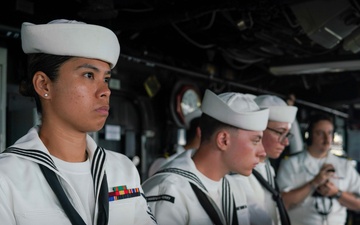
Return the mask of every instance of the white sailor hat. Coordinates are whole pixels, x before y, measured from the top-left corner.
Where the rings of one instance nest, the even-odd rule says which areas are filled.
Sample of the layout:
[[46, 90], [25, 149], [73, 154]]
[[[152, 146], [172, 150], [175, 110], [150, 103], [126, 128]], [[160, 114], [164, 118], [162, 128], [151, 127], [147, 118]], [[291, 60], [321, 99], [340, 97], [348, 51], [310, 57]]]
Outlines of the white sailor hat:
[[267, 109], [262, 109], [255, 103], [253, 99], [250, 95], [232, 92], [228, 92], [217, 95], [210, 91], [211, 90], [206, 90], [202, 103], [202, 112], [222, 122], [245, 130], [262, 131], [266, 129], [267, 124], [268, 120], [269, 110]]
[[269, 115], [269, 120], [273, 121], [282, 122], [292, 123], [295, 120], [297, 111], [297, 107], [293, 106], [289, 106], [285, 101], [278, 97], [273, 95], [260, 95], [253, 100], [258, 104], [260, 108], [267, 108], [270, 110]]
[[198, 108], [196, 109], [192, 112], [186, 115], [184, 119], [185, 119], [185, 123], [186, 129], [189, 129], [190, 127], [191, 121], [195, 119], [195, 118], [199, 118], [202, 114], [202, 112], [200, 108]]
[[120, 53], [120, 47], [118, 39], [114, 32], [107, 28], [101, 26], [89, 24], [72, 20], [58, 19], [45, 24], [36, 25], [28, 22], [23, 22], [21, 29], [22, 50], [27, 54], [32, 53], [42, 53], [65, 56], [72, 56], [88, 58], [98, 59], [109, 63], [111, 68], [114, 68], [118, 60]]

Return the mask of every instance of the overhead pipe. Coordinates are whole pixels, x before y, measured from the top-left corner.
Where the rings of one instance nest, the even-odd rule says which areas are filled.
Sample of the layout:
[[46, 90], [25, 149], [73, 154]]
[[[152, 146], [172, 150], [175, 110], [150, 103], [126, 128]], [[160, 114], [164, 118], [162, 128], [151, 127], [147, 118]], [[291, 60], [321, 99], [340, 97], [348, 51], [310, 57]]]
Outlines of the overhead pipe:
[[[168, 70], [180, 73], [194, 77], [208, 80], [210, 79], [213, 81], [244, 89], [259, 93], [266, 94], [276, 95], [283, 98], [287, 97], [274, 92], [272, 92], [261, 89], [245, 85], [239, 83], [218, 78], [214, 77], [209, 77], [209, 75], [188, 70], [161, 63], [157, 62], [128, 55], [124, 54], [121, 54], [120, 57], [133, 62], [137, 63], [141, 63], [149, 67], [157, 67]], [[302, 105], [306, 106], [326, 112], [331, 113], [331, 114], [345, 118], [349, 118], [349, 114], [334, 109], [313, 103], [304, 100], [296, 99], [295, 102]]]

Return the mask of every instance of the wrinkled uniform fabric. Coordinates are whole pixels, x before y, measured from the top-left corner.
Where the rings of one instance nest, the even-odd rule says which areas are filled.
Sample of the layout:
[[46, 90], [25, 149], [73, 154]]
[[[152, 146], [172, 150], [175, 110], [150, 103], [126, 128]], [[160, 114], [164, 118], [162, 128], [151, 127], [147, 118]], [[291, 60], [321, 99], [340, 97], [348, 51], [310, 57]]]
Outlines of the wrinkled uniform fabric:
[[[86, 217], [86, 213], [78, 195], [68, 181], [59, 172], [50, 156], [48, 151], [39, 138], [37, 128], [34, 127], [24, 136], [0, 155], [0, 212], [1, 224], [12, 225], [72, 225], [61, 206], [53, 191], [50, 187], [42, 173], [38, 164], [42, 164], [56, 173], [64, 190], [72, 204], [84, 221]], [[95, 195], [95, 215], [93, 215], [93, 221], [97, 221], [98, 204], [97, 202], [100, 186], [104, 173], [107, 175], [108, 191], [111, 192], [113, 187], [122, 186], [126, 185], [127, 189], [139, 188], [140, 195], [130, 197], [109, 202], [109, 221], [108, 225], [118, 225], [120, 220], [122, 224], [132, 225], [133, 224], [157, 224], [147, 204], [140, 185], [140, 179], [137, 169], [127, 157], [118, 153], [105, 150], [97, 146], [93, 139], [87, 135], [87, 149], [90, 161], [92, 164]]]
[[[158, 224], [163, 225], [207, 225], [212, 224], [212, 221], [198, 200], [189, 182], [194, 184], [201, 189], [204, 193], [208, 194], [200, 179], [196, 174], [200, 173], [196, 168], [191, 158], [194, 150], [187, 150], [164, 166], [163, 169], [175, 168], [183, 170], [186, 177], [177, 174], [169, 173], [158, 173], [146, 180], [143, 184], [144, 192], [148, 199], [148, 203], [157, 220]], [[241, 189], [236, 188], [234, 181], [230, 176], [226, 175], [225, 178], [229, 184], [231, 191], [227, 192], [223, 188], [222, 203], [229, 208], [224, 209], [219, 209], [214, 201], [211, 201], [224, 224], [231, 224], [233, 216], [233, 199], [235, 199], [236, 214], [240, 225], [249, 225], [249, 214], [245, 195]]]
[[[248, 204], [250, 212], [250, 220], [252, 225], [279, 225], [282, 223], [280, 221], [276, 203], [273, 199], [272, 194], [264, 187], [260, 183], [252, 173], [250, 176], [245, 176], [238, 174], [232, 174], [232, 176], [237, 182], [246, 194]], [[273, 188], [275, 188], [274, 184], [275, 173], [273, 168], [269, 162], [259, 163], [254, 169], [261, 174], [263, 178], [269, 182]], [[266, 164], [264, 163], [268, 163], [268, 171], [266, 168]], [[269, 177], [272, 181], [268, 181]]]
[[[293, 208], [289, 209], [288, 212], [292, 225], [312, 225], [317, 224], [338, 225], [344, 225], [346, 221], [346, 208], [340, 205], [339, 200], [324, 198], [324, 205], [319, 198], [312, 197], [310, 194], [305, 200]], [[312, 180], [319, 172], [321, 165], [317, 164], [306, 150], [301, 151], [301, 152], [284, 159], [281, 162], [278, 170], [277, 179], [280, 191], [287, 192], [297, 188]], [[350, 160], [329, 153], [324, 163], [329, 163], [333, 165], [336, 171], [334, 175], [338, 178], [331, 178], [331, 180], [341, 191], [359, 194], [360, 192], [360, 177]], [[332, 206], [329, 214], [325, 218], [320, 215], [316, 209], [315, 204], [318, 200], [318, 209], [321, 211], [328, 211], [332, 200]]]

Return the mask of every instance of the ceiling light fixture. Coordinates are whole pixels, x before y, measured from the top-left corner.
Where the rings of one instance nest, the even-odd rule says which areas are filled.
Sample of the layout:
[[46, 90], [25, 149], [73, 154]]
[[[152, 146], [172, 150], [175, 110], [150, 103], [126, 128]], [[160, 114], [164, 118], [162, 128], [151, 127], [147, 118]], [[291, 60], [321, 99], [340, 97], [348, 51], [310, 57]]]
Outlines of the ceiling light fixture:
[[360, 59], [352, 59], [354, 60], [334, 61], [320, 62], [308, 63], [290, 64], [284, 65], [270, 66], [269, 69], [270, 73], [277, 76], [290, 75], [312, 74], [327, 73], [335, 73], [349, 71], [353, 71], [360, 70]]

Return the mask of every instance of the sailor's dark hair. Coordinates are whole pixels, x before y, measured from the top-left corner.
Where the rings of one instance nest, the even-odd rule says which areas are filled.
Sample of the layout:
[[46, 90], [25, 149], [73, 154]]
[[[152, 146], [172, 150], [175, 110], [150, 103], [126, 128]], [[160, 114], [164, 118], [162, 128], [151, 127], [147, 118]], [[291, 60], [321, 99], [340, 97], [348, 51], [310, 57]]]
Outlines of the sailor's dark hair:
[[39, 71], [43, 72], [48, 76], [50, 80], [54, 81], [57, 79], [60, 66], [66, 61], [73, 57], [71, 56], [63, 56], [53, 55], [41, 53], [34, 54], [28, 54], [27, 72], [22, 78], [19, 87], [19, 91], [21, 95], [25, 96], [34, 97], [35, 99], [37, 110], [41, 115], [42, 109], [39, 97], [36, 92], [33, 85], [33, 78], [35, 73]]
[[332, 116], [329, 115], [324, 113], [315, 113], [317, 114], [312, 114], [309, 118], [307, 129], [308, 136], [306, 140], [307, 147], [308, 145], [309, 147], [312, 143], [313, 129], [316, 123], [317, 123], [320, 121], [325, 120], [330, 122], [333, 123], [333, 119]]

